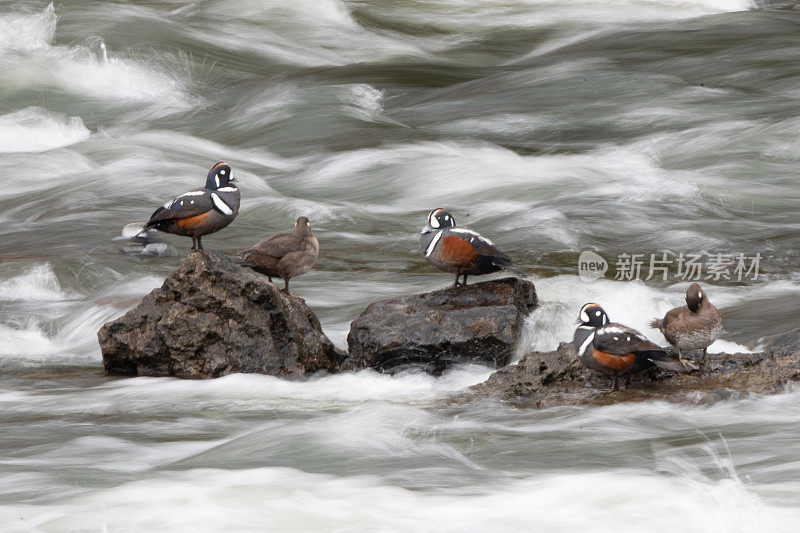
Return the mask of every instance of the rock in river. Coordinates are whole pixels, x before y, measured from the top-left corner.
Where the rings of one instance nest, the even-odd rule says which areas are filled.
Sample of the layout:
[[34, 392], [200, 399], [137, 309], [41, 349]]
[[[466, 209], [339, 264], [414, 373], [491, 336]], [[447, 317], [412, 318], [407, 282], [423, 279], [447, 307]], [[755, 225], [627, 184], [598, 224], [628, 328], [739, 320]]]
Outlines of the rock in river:
[[568, 405], [603, 405], [626, 401], [659, 400], [708, 404], [718, 400], [739, 398], [752, 394], [766, 394], [784, 391], [789, 384], [800, 381], [800, 351], [776, 350], [762, 353], [708, 354], [708, 367], [701, 371], [688, 374], [677, 374], [654, 367], [633, 376], [630, 387], [621, 391], [609, 392], [609, 378], [600, 375], [583, 366], [577, 358], [572, 343], [562, 343], [557, 350], [550, 352], [532, 352], [526, 355], [515, 365], [509, 365], [492, 374], [484, 383], [471, 387], [471, 394], [480, 397], [497, 397], [518, 404], [544, 408]]
[[237, 372], [260, 373], [292, 378], [319, 371], [336, 371], [344, 357], [322, 332], [319, 321], [301, 298], [283, 293], [258, 274], [215, 252], [193, 252], [162, 285], [143, 298], [137, 306], [120, 318], [105, 324], [98, 333], [106, 372], [134, 375], [169, 375], [191, 378], [211, 378]]
[[533, 283], [515, 278], [505, 278], [458, 287], [452, 287], [428, 293], [402, 297], [373, 303], [353, 322], [348, 336], [349, 358], [344, 367], [351, 369], [370, 367], [380, 371], [396, 370], [417, 365], [434, 374], [454, 363], [479, 363], [498, 367], [508, 363], [514, 351], [525, 317], [538, 305]]

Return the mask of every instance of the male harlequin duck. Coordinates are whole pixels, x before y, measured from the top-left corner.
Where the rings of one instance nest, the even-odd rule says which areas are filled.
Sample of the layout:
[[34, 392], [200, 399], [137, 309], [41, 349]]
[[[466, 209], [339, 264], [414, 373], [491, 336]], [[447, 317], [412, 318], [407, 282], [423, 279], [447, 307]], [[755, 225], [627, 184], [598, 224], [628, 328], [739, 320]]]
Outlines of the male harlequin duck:
[[629, 375], [654, 365], [676, 372], [685, 372], [698, 369], [689, 362], [682, 362], [657, 345], [648, 340], [639, 332], [626, 326], [610, 322], [608, 316], [598, 304], [588, 303], [581, 308], [573, 342], [581, 361], [588, 367], [598, 372], [608, 374], [613, 377], [612, 391], [619, 390], [618, 379], [620, 375]]
[[722, 330], [722, 318], [715, 306], [711, 304], [698, 283], [692, 283], [687, 289], [685, 296], [687, 305], [672, 309], [666, 313], [663, 319], [654, 319], [649, 326], [660, 330], [668, 342], [678, 350], [678, 355], [681, 360], [683, 358], [682, 350], [703, 350], [701, 363], [705, 363], [708, 348], [719, 336]]
[[193, 243], [192, 250], [203, 250], [200, 237], [216, 232], [230, 224], [239, 213], [240, 195], [238, 188], [230, 183], [234, 180], [229, 165], [221, 162], [214, 165], [208, 173], [206, 187], [185, 193], [159, 207], [144, 226], [142, 232], [153, 228], [166, 232], [191, 237]]
[[457, 227], [454, 219], [449, 212], [443, 209], [435, 209], [429, 214], [427, 222], [420, 235], [420, 249], [427, 261], [438, 268], [455, 274], [454, 288], [459, 285], [459, 278], [463, 275], [463, 285], [466, 285], [468, 275], [481, 275], [503, 270], [509, 271], [519, 276], [525, 276], [524, 272], [512, 265], [511, 258], [495, 247], [492, 242], [471, 229]]
[[258, 272], [268, 276], [270, 283], [273, 277], [278, 277], [285, 280], [285, 292], [289, 294], [289, 282], [290, 278], [306, 273], [312, 268], [319, 254], [319, 244], [317, 238], [312, 234], [308, 217], [298, 217], [293, 232], [273, 235], [261, 241], [249, 249], [240, 251], [239, 255], [243, 264]]

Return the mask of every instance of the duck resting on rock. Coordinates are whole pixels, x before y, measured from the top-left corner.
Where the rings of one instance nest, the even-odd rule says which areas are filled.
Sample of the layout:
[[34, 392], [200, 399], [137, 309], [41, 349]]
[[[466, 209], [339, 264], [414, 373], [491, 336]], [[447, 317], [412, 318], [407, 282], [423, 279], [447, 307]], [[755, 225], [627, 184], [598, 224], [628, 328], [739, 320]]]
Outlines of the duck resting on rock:
[[165, 232], [192, 238], [192, 250], [203, 250], [201, 237], [216, 232], [230, 224], [238, 215], [240, 196], [238, 188], [231, 184], [234, 180], [230, 165], [220, 162], [214, 165], [208, 173], [205, 187], [184, 193], [166, 203], [154, 211], [150, 218], [139, 233], [143, 233], [152, 228]]
[[619, 390], [619, 376], [625, 376], [627, 381], [631, 374], [645, 370], [650, 367], [655, 366], [676, 372], [689, 372], [699, 367], [687, 361], [682, 361], [647, 339], [639, 331], [623, 325], [611, 322], [603, 309], [597, 303], [587, 303], [580, 310], [577, 328], [574, 335], [573, 343], [580, 359], [584, 365], [597, 372], [611, 376], [613, 380], [611, 391]]
[[679, 359], [683, 360], [683, 351], [703, 349], [701, 364], [705, 364], [708, 347], [719, 338], [723, 326], [721, 315], [698, 284], [693, 282], [687, 289], [685, 296], [686, 306], [670, 309], [662, 319], [655, 319], [651, 321], [650, 326], [661, 331], [667, 341], [677, 349]]
[[464, 276], [462, 285], [466, 285], [468, 275], [482, 275], [502, 270], [509, 271], [521, 277], [525, 276], [524, 272], [513, 265], [510, 257], [495, 246], [493, 242], [471, 229], [457, 227], [453, 216], [447, 211], [440, 208], [432, 211], [428, 216], [427, 223], [420, 235], [420, 251], [428, 262], [440, 269], [455, 274], [454, 288], [459, 286], [459, 277]]
[[312, 234], [308, 217], [302, 216], [297, 219], [293, 232], [275, 234], [262, 240], [250, 248], [238, 252], [241, 263], [266, 276], [272, 283], [272, 277], [282, 278], [285, 282], [284, 291], [289, 295], [289, 280], [307, 272], [312, 268], [319, 254], [319, 244], [317, 238]]

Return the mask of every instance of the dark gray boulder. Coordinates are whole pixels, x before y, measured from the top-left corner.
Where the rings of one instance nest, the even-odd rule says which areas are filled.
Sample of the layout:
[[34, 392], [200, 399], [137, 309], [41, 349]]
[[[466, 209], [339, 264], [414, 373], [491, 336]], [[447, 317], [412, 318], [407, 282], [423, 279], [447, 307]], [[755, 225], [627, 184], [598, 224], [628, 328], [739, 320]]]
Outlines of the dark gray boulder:
[[578, 359], [571, 343], [561, 343], [556, 351], [548, 352], [532, 352], [525, 355], [517, 364], [504, 367], [493, 374], [483, 383], [469, 388], [472, 397], [496, 397], [516, 404], [544, 408], [571, 405], [604, 405], [621, 402], [654, 401], [658, 400], [699, 404], [709, 404], [719, 400], [740, 398], [752, 394], [770, 394], [787, 390], [787, 385], [800, 380], [800, 351], [781, 350], [750, 354], [708, 354], [708, 366], [701, 371], [685, 374], [677, 374], [654, 367], [633, 376], [629, 387], [620, 391], [609, 392], [610, 380], [586, 368]]
[[322, 332], [319, 321], [301, 298], [283, 293], [261, 276], [227, 257], [213, 252], [192, 252], [176, 271], [166, 279], [162, 286], [144, 297], [138, 305], [123, 316], [104, 325], [98, 333], [106, 372], [133, 375], [167, 375], [190, 378], [210, 378], [238, 372], [257, 373], [293, 378], [320, 371], [335, 372], [345, 357]]
[[349, 358], [342, 368], [355, 369], [368, 367], [381, 371], [393, 371], [413, 366], [435, 374], [453, 363], [478, 363], [497, 367], [507, 364], [512, 356], [525, 318], [538, 304], [533, 283], [515, 278], [504, 278], [463, 286], [376, 302], [370, 305], [352, 324], [348, 337]]

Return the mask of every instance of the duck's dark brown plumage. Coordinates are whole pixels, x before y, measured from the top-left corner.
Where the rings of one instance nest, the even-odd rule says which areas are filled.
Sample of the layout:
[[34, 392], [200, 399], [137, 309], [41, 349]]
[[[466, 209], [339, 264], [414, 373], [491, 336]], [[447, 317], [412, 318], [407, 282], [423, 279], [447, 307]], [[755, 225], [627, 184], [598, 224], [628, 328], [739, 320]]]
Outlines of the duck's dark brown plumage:
[[668, 342], [676, 348], [682, 359], [682, 350], [703, 350], [702, 360], [704, 363], [707, 353], [707, 349], [719, 336], [722, 330], [722, 319], [720, 314], [710, 301], [698, 283], [693, 283], [687, 289], [685, 298], [688, 305], [675, 308], [667, 312], [663, 319], [652, 320], [650, 326], [660, 330]]
[[289, 280], [310, 270], [318, 257], [319, 249], [318, 241], [311, 231], [308, 217], [299, 217], [297, 221], [293, 232], [276, 234], [265, 239], [248, 249], [238, 252], [243, 264], [262, 274], [267, 275], [271, 283], [273, 277], [283, 278], [285, 282], [285, 291], [289, 293]]

